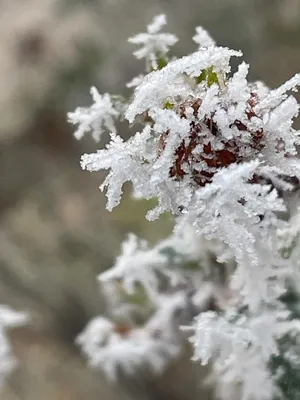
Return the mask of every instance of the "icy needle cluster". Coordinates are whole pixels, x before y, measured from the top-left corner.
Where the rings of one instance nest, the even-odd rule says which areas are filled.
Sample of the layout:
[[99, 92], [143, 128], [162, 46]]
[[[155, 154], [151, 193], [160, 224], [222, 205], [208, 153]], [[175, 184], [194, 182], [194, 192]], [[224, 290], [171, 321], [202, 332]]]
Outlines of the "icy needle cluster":
[[[165, 21], [165, 16], [157, 16], [144, 34], [131, 38], [130, 42], [143, 45], [135, 54], [139, 58], [146, 58], [147, 74], [134, 79], [128, 87], [134, 87], [131, 99], [119, 114], [111, 104], [108, 108], [98, 93], [93, 106], [70, 115], [70, 120], [79, 124], [78, 138], [89, 129], [94, 129], [98, 140], [99, 122], [111, 131], [111, 140], [104, 149], [82, 156], [81, 167], [89, 171], [109, 170], [101, 189], [107, 189], [107, 207], [110, 211], [121, 202], [123, 183], [131, 181], [135, 193], [144, 199], [157, 198], [157, 206], [146, 215], [150, 221], [167, 212], [175, 217], [174, 235], [152, 248], [132, 234], [123, 246], [123, 253], [117, 260], [115, 266], [100, 277], [103, 285], [118, 285], [131, 295], [137, 290], [143, 290], [143, 301], [147, 300], [147, 318], [140, 323], [135, 322], [120, 333], [115, 324], [104, 319], [96, 320], [78, 340], [93, 365], [97, 364], [114, 377], [117, 364], [132, 372], [138, 364], [145, 362], [159, 372], [165, 364], [162, 360], [175, 357], [181, 344], [179, 324], [188, 325], [183, 331], [192, 331], [191, 341], [195, 349], [194, 358], [206, 363], [211, 360], [222, 400], [231, 398], [232, 393], [228, 388], [236, 387], [240, 391], [239, 400], [271, 400], [281, 394], [276, 373], [272, 375], [269, 365], [271, 358], [279, 354], [278, 342], [291, 331], [297, 336], [299, 328], [283, 299], [294, 277], [300, 273], [295, 257], [285, 257], [285, 240], [295, 232], [293, 221], [297, 220], [297, 190], [299, 186], [300, 165], [297, 155], [300, 135], [293, 127], [293, 120], [298, 116], [299, 106], [292, 93], [300, 83], [300, 73], [272, 91], [260, 82], [249, 82], [247, 78], [249, 66], [243, 61], [232, 74], [230, 65], [231, 57], [242, 57], [242, 52], [217, 46], [205, 29], [198, 27], [193, 40], [200, 46], [194, 53], [177, 59], [168, 59], [169, 47], [177, 42], [174, 35], [158, 33]], [[132, 125], [139, 123], [142, 128], [125, 142], [116, 132], [110, 120], [122, 114]], [[161, 313], [166, 316], [157, 324], [159, 333], [149, 330]], [[261, 385], [252, 385], [256, 377], [263, 381]], [[133, 309], [126, 307], [128, 318]]]

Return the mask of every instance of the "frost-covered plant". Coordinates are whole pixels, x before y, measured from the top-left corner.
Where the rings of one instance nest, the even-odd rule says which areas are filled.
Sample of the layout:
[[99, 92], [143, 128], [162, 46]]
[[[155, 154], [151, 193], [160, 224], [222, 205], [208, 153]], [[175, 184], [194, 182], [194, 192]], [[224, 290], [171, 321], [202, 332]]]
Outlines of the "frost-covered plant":
[[0, 387], [1, 387], [6, 377], [16, 366], [17, 362], [12, 353], [10, 342], [7, 335], [7, 329], [17, 328], [26, 324], [28, 320], [28, 316], [24, 313], [17, 312], [5, 305], [0, 305]]
[[[212, 379], [218, 395], [222, 400], [232, 399], [233, 394], [243, 400], [295, 399], [283, 384], [292, 364], [300, 379], [300, 366], [294, 350], [299, 342], [299, 322], [286, 295], [300, 290], [294, 282], [299, 273], [299, 263], [295, 254], [295, 221], [299, 221], [297, 196], [300, 168], [297, 152], [300, 136], [292, 126], [294, 118], [298, 116], [299, 106], [295, 98], [288, 92], [295, 91], [300, 83], [299, 73], [277, 89], [271, 90], [260, 82], [247, 82], [249, 66], [243, 62], [231, 74], [230, 61], [232, 57], [241, 57], [241, 52], [217, 46], [205, 29], [198, 27], [193, 39], [200, 46], [196, 52], [178, 59], [167, 58], [168, 48], [178, 40], [173, 35], [158, 33], [165, 22], [165, 16], [157, 16], [146, 32], [129, 40], [143, 46], [135, 55], [146, 60], [146, 75], [137, 77], [127, 86], [135, 88], [124, 112], [108, 98], [110, 107], [99, 108], [104, 99], [94, 91], [95, 104], [89, 109], [79, 109], [69, 115], [71, 122], [78, 123], [77, 137], [91, 129], [93, 137], [98, 139], [105, 125], [111, 132], [111, 140], [104, 150], [82, 156], [81, 167], [89, 171], [108, 170], [108, 174], [100, 189], [107, 189], [107, 209], [111, 210], [120, 203], [124, 182], [131, 182], [135, 194], [144, 199], [157, 198], [157, 206], [147, 213], [147, 219], [152, 220], [167, 212], [174, 216], [174, 231], [172, 235], [152, 248], [144, 241], [130, 235], [113, 267], [99, 276], [103, 289], [108, 295], [112, 320], [101, 317], [92, 321], [77, 340], [92, 364], [101, 367], [111, 379], [117, 376], [118, 368], [133, 374], [142, 364], [157, 372], [163, 371], [169, 359], [177, 356], [187, 333], [194, 348], [194, 360], [212, 364]], [[132, 124], [139, 123], [142, 129], [125, 142], [116, 132], [111, 120], [118, 115], [123, 116]], [[284, 338], [292, 338], [289, 346]]]

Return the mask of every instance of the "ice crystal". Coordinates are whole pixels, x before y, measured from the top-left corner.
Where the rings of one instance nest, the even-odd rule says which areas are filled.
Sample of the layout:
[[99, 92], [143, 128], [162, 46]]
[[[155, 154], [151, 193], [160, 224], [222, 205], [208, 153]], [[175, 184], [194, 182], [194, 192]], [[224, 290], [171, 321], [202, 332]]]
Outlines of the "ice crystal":
[[101, 136], [103, 132], [103, 126], [110, 132], [115, 132], [115, 120], [119, 115], [119, 111], [114, 107], [111, 96], [108, 94], [100, 95], [98, 91], [95, 87], [91, 87], [91, 93], [94, 103], [91, 107], [87, 108], [78, 107], [74, 112], [68, 113], [68, 121], [73, 124], [79, 126], [74, 135], [77, 139], [81, 139], [85, 133], [92, 131], [92, 135], [95, 141], [99, 141]]
[[196, 27], [196, 34], [193, 38], [194, 42], [196, 42], [199, 46], [200, 47], [206, 47], [213, 46], [215, 45], [215, 41], [213, 40], [209, 34], [204, 28], [199, 26], [200, 27]]
[[133, 53], [138, 59], [145, 58], [147, 70], [156, 69], [159, 67], [160, 59], [161, 57], [165, 57], [169, 51], [169, 47], [173, 46], [178, 40], [176, 36], [172, 34], [168, 33], [164, 33], [160, 32], [162, 27], [167, 23], [165, 15], [162, 14], [155, 17], [152, 23], [147, 26], [147, 33], [141, 33], [135, 36], [128, 39], [128, 41], [134, 44], [143, 46], [138, 50]]

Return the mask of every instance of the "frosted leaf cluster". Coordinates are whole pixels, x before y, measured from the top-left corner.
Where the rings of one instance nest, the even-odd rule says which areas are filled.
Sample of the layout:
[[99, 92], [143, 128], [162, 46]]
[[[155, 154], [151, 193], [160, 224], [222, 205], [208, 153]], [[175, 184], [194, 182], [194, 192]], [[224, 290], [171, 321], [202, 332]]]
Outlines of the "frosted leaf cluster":
[[215, 46], [215, 42], [204, 28], [199, 26], [200, 27], [196, 27], [196, 34], [193, 38], [194, 42], [198, 44], [200, 49], [200, 47], [204, 47]]
[[[101, 347], [98, 360], [94, 359], [87, 336], [79, 342], [91, 361], [105, 369], [112, 368], [108, 374], [114, 376], [117, 364], [132, 373], [139, 363], [151, 365], [154, 372], [178, 353], [183, 340], [190, 331], [195, 360], [212, 364], [212, 380], [220, 398], [226, 400], [232, 398], [234, 388], [239, 394], [236, 398], [246, 400], [271, 400], [284, 396], [278, 371], [272, 372], [272, 360], [281, 356], [283, 338], [299, 336], [299, 325], [285, 298], [299, 272], [297, 254], [299, 186], [300, 166], [297, 149], [300, 142], [300, 132], [293, 128], [293, 123], [299, 112], [298, 100], [291, 94], [300, 84], [300, 73], [273, 91], [260, 82], [248, 82], [249, 66], [242, 61], [235, 72], [231, 72], [231, 57], [242, 57], [242, 52], [218, 46], [203, 28], [198, 27], [193, 39], [200, 47], [190, 55], [160, 63], [156, 52], [166, 53], [172, 41], [158, 33], [166, 19], [159, 15], [148, 28], [148, 33], [136, 36], [131, 42], [145, 45], [135, 55], [146, 58], [151, 65], [145, 76], [141, 76], [128, 85], [134, 91], [123, 114], [130, 124], [141, 123], [143, 127], [126, 141], [113, 131], [109, 144], [95, 153], [82, 155], [81, 167], [89, 171], [107, 170], [108, 174], [100, 188], [106, 190], [108, 211], [120, 203], [124, 182], [131, 182], [135, 195], [140, 198], [157, 200], [157, 204], [146, 216], [151, 221], [166, 212], [174, 216], [174, 233], [153, 247], [131, 234], [123, 245], [122, 253], [112, 268], [101, 275], [99, 279], [104, 288], [115, 291], [113, 298], [126, 306], [123, 313], [132, 323], [126, 332]], [[108, 348], [112, 351], [112, 343], [126, 343], [128, 354], [116, 359], [102, 356]], [[148, 338], [145, 353], [134, 353], [131, 342]], [[160, 322], [160, 335], [149, 336], [149, 327], [160, 315], [166, 315]], [[181, 305], [177, 311], [166, 306], [178, 298]], [[165, 363], [149, 360], [155, 354], [160, 354]], [[176, 342], [177, 351], [162, 352], [162, 348], [171, 349]], [[113, 332], [118, 323], [113, 321], [110, 337], [115, 337]], [[158, 346], [151, 354], [152, 339]], [[179, 325], [189, 326], [180, 331]], [[122, 288], [122, 296], [115, 287]], [[156, 45], [161, 40], [161, 51]], [[253, 384], [256, 378], [261, 385]], [[165, 344], [159, 348], [159, 340]]]
[[75, 136], [77, 139], [81, 139], [85, 133], [92, 132], [92, 136], [95, 141], [99, 141], [105, 127], [110, 132], [115, 132], [115, 121], [119, 115], [119, 110], [113, 105], [112, 97], [108, 94], [100, 95], [98, 91], [95, 87], [90, 88], [94, 103], [91, 107], [85, 108], [79, 107], [73, 112], [68, 113], [68, 121], [75, 125], [79, 125], [77, 130], [75, 132]]
[[141, 327], [137, 327], [133, 328], [117, 324], [110, 320], [103, 317], [98, 317], [91, 321], [82, 333], [78, 336], [76, 341], [81, 346], [83, 353], [88, 357], [91, 368], [100, 368], [109, 380], [116, 380], [120, 372], [130, 375], [134, 375], [143, 368], [147, 368], [157, 374], [163, 372], [167, 365], [170, 359], [175, 358], [180, 352], [180, 345], [178, 339], [173, 333], [162, 329], [162, 327], [168, 326], [168, 321], [164, 318], [171, 318], [172, 312], [183, 305], [185, 298], [178, 293], [171, 298], [164, 299], [162, 307]]
[[[78, 336], [77, 341], [92, 367], [100, 368], [110, 379], [115, 380], [118, 376], [118, 372], [122, 371], [131, 374], [135, 373], [143, 368], [148, 368], [155, 373], [162, 373], [170, 360], [177, 357], [181, 351], [183, 341], [179, 326], [183, 323], [189, 322], [191, 318], [207, 306], [209, 299], [213, 296], [223, 298], [222, 289], [208, 280], [213, 268], [205, 270], [206, 264], [210, 263], [209, 246], [197, 236], [193, 228], [189, 227], [184, 233], [173, 234], [152, 248], [145, 240], [140, 240], [131, 233], [122, 246], [122, 252], [112, 268], [100, 274], [99, 280], [108, 303], [108, 307], [111, 318], [97, 317], [91, 321], [82, 333]], [[184, 264], [185, 271], [181, 270]]]
[[[162, 274], [169, 281], [172, 286], [176, 286], [179, 283], [184, 281], [184, 275], [180, 272], [176, 270], [176, 265], [181, 265], [183, 261], [188, 262], [198, 262], [200, 257], [205, 256], [198, 250], [201, 244], [193, 229], [190, 226], [185, 231], [178, 234], [173, 234], [168, 238], [160, 242], [155, 246], [151, 248], [145, 240], [139, 240], [134, 234], [130, 234], [128, 238], [122, 245], [122, 254], [117, 258], [114, 266], [100, 275], [99, 279], [104, 285], [106, 281], [115, 280], [122, 280], [122, 284], [125, 290], [129, 293], [135, 293], [136, 284], [141, 285], [146, 291], [148, 296], [153, 302], [157, 302], [157, 296], [160, 292], [159, 288]], [[172, 270], [170, 267], [170, 260], [172, 263]]]
[[7, 330], [25, 325], [28, 321], [28, 316], [24, 313], [17, 312], [5, 305], [0, 305], [0, 388], [3, 384], [4, 380], [9, 373], [15, 368], [17, 362], [12, 353], [11, 345], [7, 335]]
[[[215, 361], [213, 365], [214, 375], [211, 379], [217, 379], [216, 385], [221, 399], [228, 400], [236, 395], [234, 391], [239, 393], [240, 399], [247, 400], [266, 400], [280, 395], [268, 366], [268, 362], [273, 354], [278, 355], [277, 340], [293, 327], [287, 321], [288, 314], [283, 311], [277, 314], [267, 309], [256, 316], [250, 316], [230, 310], [221, 317], [214, 312], [207, 312], [198, 316], [195, 321], [196, 328], [194, 336], [189, 339], [195, 347], [194, 360], [201, 360], [205, 365], [213, 354]], [[271, 329], [272, 335], [268, 334]]]
[[166, 18], [163, 14], [155, 17], [152, 23], [147, 26], [147, 33], [141, 33], [135, 36], [128, 39], [128, 41], [134, 44], [140, 45], [142, 47], [133, 53], [137, 57], [135, 58], [141, 59], [145, 58], [146, 62], [146, 67], [148, 71], [158, 68], [159, 61], [158, 59], [166, 56], [169, 50], [169, 47], [173, 46], [179, 39], [174, 35], [169, 33], [164, 33], [160, 32], [162, 27], [166, 24]]

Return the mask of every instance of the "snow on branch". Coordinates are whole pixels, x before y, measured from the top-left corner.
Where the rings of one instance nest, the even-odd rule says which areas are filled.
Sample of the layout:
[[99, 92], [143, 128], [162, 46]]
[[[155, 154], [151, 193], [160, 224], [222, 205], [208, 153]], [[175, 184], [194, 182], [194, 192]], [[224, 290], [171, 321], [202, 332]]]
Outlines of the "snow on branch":
[[98, 91], [94, 86], [90, 90], [94, 103], [92, 106], [88, 108], [79, 107], [73, 112], [68, 112], [68, 121], [75, 125], [79, 125], [74, 135], [76, 139], [81, 139], [85, 133], [92, 131], [92, 136], [94, 140], [98, 142], [103, 132], [104, 127], [110, 132], [115, 132], [115, 121], [120, 113], [114, 105], [112, 98], [109, 94], [100, 95]]
[[[260, 82], [248, 82], [249, 65], [242, 61], [235, 72], [231, 73], [231, 57], [242, 57], [242, 52], [217, 46], [204, 28], [197, 27], [194, 40], [199, 46], [198, 51], [177, 59], [169, 58], [169, 49], [178, 39], [173, 35], [160, 32], [167, 19], [161, 14], [147, 28], [146, 32], [129, 39], [142, 47], [133, 54], [146, 60], [146, 72], [127, 85], [133, 91], [128, 105], [117, 108], [107, 93], [103, 97], [93, 88], [94, 104], [90, 109], [79, 109], [69, 115], [70, 122], [78, 124], [77, 138], [89, 131], [98, 140], [104, 125], [111, 133], [111, 139], [104, 149], [82, 156], [81, 167], [89, 171], [107, 170], [108, 174], [100, 188], [106, 189], [107, 207], [110, 211], [121, 202], [123, 183], [130, 182], [139, 198], [158, 200], [156, 206], [146, 214], [151, 221], [166, 212], [174, 217], [174, 233], [153, 246], [131, 234], [124, 243], [121, 254], [112, 268], [102, 274], [99, 279], [107, 292], [118, 285], [122, 287], [120, 302], [128, 305], [140, 287], [143, 295], [135, 299], [135, 307], [122, 308], [122, 316], [127, 322], [120, 328], [119, 321], [100, 318], [91, 323], [77, 341], [93, 365], [102, 368], [109, 377], [116, 378], [118, 368], [134, 374], [139, 365], [146, 365], [156, 372], [161, 372], [170, 360], [178, 355], [186, 333], [192, 331], [191, 341], [194, 348], [194, 360], [212, 364], [212, 380], [220, 399], [231, 400], [234, 394], [239, 400], [272, 400], [286, 396], [282, 382], [289, 368], [272, 369], [272, 360], [279, 359], [286, 365], [297, 367], [294, 355], [299, 339], [299, 309], [288, 298], [292, 291], [299, 291], [299, 213], [300, 164], [298, 154], [300, 134], [292, 125], [299, 112], [299, 104], [292, 94], [300, 84], [300, 74], [296, 75], [273, 91]], [[118, 116], [126, 118], [130, 124], [139, 123], [143, 127], [125, 142], [115, 131], [114, 121]], [[137, 319], [131, 315], [137, 308], [144, 311]], [[179, 330], [180, 325], [189, 326], [184, 332]]]
[[174, 45], [179, 39], [174, 35], [169, 33], [164, 33], [160, 32], [162, 27], [167, 23], [165, 15], [162, 14], [157, 16], [153, 19], [152, 23], [147, 26], [147, 33], [141, 33], [129, 38], [128, 41], [134, 44], [141, 45], [141, 48], [133, 53], [137, 59], [146, 58], [146, 67], [148, 72], [152, 69], [156, 70], [160, 65], [163, 61], [163, 66], [166, 61], [166, 57], [170, 47]]

